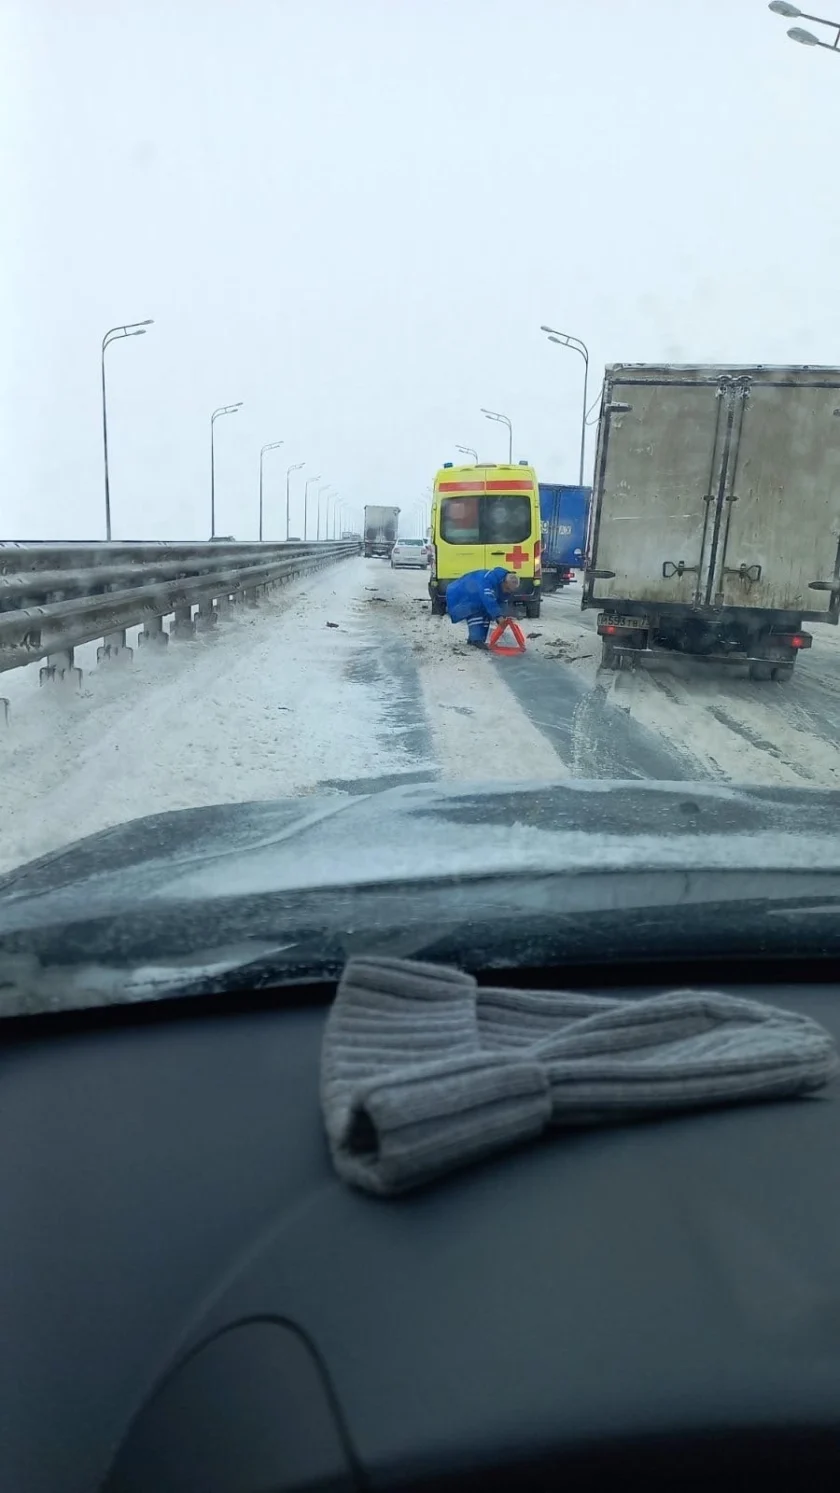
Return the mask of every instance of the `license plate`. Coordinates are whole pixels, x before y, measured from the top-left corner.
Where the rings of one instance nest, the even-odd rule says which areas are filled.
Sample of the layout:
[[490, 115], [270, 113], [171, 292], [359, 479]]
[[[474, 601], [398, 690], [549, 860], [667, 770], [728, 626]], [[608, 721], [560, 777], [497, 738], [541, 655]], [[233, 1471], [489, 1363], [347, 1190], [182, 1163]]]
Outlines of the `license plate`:
[[600, 614], [598, 621], [599, 625], [604, 623], [617, 626], [626, 629], [640, 629], [647, 628], [649, 624], [645, 617], [635, 616], [616, 616], [612, 614]]

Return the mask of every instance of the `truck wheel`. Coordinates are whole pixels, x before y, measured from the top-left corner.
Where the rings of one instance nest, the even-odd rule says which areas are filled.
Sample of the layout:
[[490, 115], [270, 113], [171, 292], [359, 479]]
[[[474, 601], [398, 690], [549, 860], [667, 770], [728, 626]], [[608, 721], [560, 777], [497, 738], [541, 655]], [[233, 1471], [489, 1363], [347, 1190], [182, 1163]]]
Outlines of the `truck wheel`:
[[794, 664], [791, 662], [777, 665], [772, 668], [772, 678], [777, 682], [787, 682], [792, 678], [794, 670]]
[[525, 604], [525, 610], [526, 616], [530, 619], [535, 618], [539, 618], [541, 609], [541, 596], [528, 599]]
[[434, 591], [430, 593], [431, 607], [432, 614], [440, 616], [444, 615], [446, 610], [446, 604], [445, 597]]
[[773, 666], [767, 663], [751, 663], [749, 669], [749, 676], [751, 680], [758, 681], [770, 681], [773, 677]]

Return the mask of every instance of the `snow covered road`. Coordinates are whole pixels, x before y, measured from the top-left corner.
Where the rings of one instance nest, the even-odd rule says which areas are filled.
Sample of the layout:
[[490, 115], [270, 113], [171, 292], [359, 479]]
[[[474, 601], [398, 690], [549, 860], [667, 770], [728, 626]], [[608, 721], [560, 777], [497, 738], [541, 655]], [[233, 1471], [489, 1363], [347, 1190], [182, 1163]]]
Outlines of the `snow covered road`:
[[783, 784], [840, 786], [840, 640], [835, 629], [814, 629], [815, 643], [787, 685], [692, 672], [599, 674], [594, 612], [580, 613], [578, 584], [545, 601], [542, 618], [527, 625], [528, 651], [524, 657], [494, 658], [466, 648], [463, 630], [429, 614], [425, 572], [393, 572], [383, 562], [354, 559], [283, 588], [257, 612], [237, 612], [214, 634], [159, 650], [139, 649], [132, 665], [95, 669], [95, 648], [77, 650], [85, 675], [81, 692], [55, 685], [39, 689], [37, 667], [4, 675], [0, 692], [11, 699], [11, 724], [0, 735], [0, 870], [135, 816], [204, 804], [330, 791], [357, 792], [412, 778], [541, 780], [567, 776], [726, 780]]

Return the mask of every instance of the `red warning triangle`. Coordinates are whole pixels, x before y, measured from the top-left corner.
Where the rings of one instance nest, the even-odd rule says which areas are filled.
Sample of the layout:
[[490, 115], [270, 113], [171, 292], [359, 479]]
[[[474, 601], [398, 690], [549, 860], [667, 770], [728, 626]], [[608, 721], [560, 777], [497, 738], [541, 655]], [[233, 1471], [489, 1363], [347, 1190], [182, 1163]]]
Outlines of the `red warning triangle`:
[[[500, 655], [513, 655], [525, 652], [525, 640], [523, 632], [516, 620], [510, 617], [506, 617], [499, 622], [493, 630], [488, 641], [489, 650]], [[501, 638], [508, 628], [516, 641], [516, 646], [505, 646], [500, 643]]]

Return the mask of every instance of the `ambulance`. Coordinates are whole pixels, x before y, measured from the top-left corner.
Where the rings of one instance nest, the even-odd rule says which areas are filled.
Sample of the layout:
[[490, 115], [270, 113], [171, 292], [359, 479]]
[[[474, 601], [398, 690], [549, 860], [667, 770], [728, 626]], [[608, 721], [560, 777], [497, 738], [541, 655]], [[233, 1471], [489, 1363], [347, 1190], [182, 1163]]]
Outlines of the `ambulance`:
[[518, 465], [474, 465], [457, 467], [448, 462], [438, 472], [434, 481], [431, 518], [431, 542], [433, 551], [429, 589], [433, 613], [444, 614], [446, 607], [446, 591], [449, 583], [472, 571], [502, 567], [517, 573], [521, 585], [516, 599], [529, 617], [539, 617], [541, 593], [541, 524], [539, 489], [536, 473], [526, 462]]

